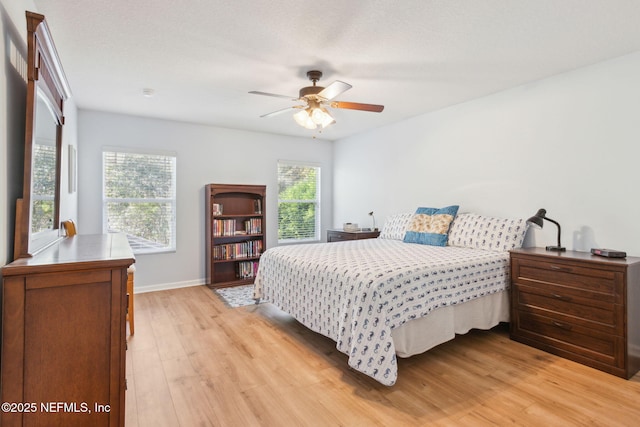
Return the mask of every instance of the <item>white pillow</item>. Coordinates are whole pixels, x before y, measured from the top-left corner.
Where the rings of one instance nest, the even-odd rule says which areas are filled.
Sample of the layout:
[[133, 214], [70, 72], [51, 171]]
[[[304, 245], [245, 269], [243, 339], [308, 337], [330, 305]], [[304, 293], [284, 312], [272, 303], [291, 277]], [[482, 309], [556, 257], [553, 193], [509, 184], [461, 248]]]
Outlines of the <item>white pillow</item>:
[[522, 219], [513, 219], [489, 217], [471, 213], [465, 213], [457, 215], [452, 224], [449, 232], [448, 245], [496, 251], [507, 251], [521, 247], [524, 240], [527, 228], [526, 220]]
[[414, 213], [403, 213], [401, 214], [396, 214], [389, 216], [385, 222], [381, 232], [378, 238], [385, 239], [403, 240], [405, 235], [406, 230], [410, 221], [413, 217]]

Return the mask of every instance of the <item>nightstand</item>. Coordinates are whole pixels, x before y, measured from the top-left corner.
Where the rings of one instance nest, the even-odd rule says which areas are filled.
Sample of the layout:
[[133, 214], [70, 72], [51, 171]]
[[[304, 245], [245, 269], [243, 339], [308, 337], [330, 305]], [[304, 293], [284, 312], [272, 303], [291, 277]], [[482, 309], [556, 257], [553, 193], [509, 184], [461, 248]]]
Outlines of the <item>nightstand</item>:
[[377, 238], [380, 234], [380, 230], [370, 231], [346, 231], [338, 229], [331, 229], [327, 231], [327, 242], [334, 242], [352, 240], [366, 239], [373, 238]]
[[623, 378], [631, 378], [640, 368], [640, 258], [630, 257], [619, 259], [599, 257], [586, 252], [551, 252], [541, 248], [529, 248], [511, 251], [511, 311], [510, 334], [512, 339]]

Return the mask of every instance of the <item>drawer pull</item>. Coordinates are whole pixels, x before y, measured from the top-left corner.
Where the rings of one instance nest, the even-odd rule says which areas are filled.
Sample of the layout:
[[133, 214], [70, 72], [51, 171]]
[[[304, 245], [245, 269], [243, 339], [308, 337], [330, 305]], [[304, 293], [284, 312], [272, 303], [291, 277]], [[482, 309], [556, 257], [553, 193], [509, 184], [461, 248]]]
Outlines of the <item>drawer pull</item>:
[[553, 321], [552, 324], [557, 327], [562, 328], [560, 329], [570, 330], [572, 329], [571, 325], [569, 325], [555, 321]]
[[563, 301], [571, 301], [572, 298], [570, 297], [557, 294], [552, 294], [552, 296], [555, 300], [556, 299]]
[[573, 269], [569, 267], [565, 267], [551, 264], [550, 267], [552, 270], [566, 272], [572, 272], [573, 270]]

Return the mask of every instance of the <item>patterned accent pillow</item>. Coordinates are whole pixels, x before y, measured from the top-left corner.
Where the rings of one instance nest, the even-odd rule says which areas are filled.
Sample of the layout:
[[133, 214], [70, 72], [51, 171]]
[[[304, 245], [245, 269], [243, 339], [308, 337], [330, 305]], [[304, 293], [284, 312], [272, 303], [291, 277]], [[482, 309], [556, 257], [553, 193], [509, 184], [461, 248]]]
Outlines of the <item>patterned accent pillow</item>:
[[380, 235], [379, 234], [379, 238], [384, 239], [403, 240], [405, 235], [406, 230], [409, 222], [413, 216], [413, 213], [402, 213], [400, 214], [396, 214], [389, 216], [385, 222]]
[[489, 217], [471, 213], [458, 214], [450, 228], [448, 243], [451, 246], [455, 246], [488, 250], [497, 251], [507, 251], [521, 247], [523, 243], [527, 229], [526, 219], [513, 219]]
[[457, 213], [459, 206], [455, 205], [439, 209], [421, 207], [417, 209], [410, 222], [403, 240], [408, 243], [416, 243], [437, 246], [446, 246], [449, 228]]

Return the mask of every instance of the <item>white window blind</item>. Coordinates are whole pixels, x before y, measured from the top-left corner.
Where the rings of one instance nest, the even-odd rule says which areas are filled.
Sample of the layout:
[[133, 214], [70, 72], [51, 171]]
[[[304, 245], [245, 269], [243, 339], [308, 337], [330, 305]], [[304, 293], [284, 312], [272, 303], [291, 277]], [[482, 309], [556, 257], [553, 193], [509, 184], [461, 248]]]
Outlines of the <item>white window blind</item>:
[[320, 167], [312, 164], [282, 161], [278, 161], [278, 243], [283, 243], [303, 241], [312, 241], [320, 239]]
[[122, 149], [104, 148], [103, 153], [103, 228], [105, 232], [125, 232], [134, 253], [150, 253], [176, 250], [176, 155], [168, 153], [133, 152]]

